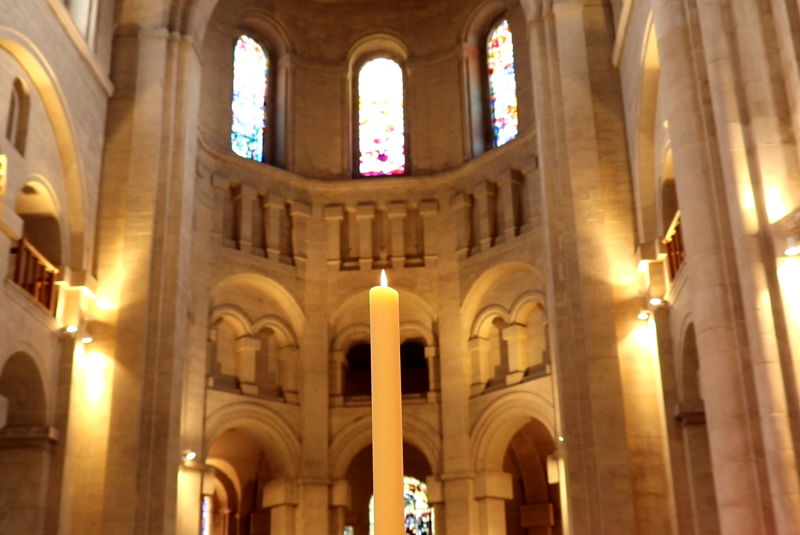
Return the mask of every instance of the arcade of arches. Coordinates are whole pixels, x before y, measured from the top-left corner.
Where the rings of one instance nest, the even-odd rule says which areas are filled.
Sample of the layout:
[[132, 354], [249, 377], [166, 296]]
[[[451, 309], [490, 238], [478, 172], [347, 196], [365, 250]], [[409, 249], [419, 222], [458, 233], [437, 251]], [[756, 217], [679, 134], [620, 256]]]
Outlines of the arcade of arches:
[[800, 13], [792, 0], [0, 0], [0, 535], [388, 535], [373, 532], [371, 370], [368, 292], [384, 270], [399, 293], [406, 523], [396, 532], [414, 535], [798, 535], [800, 524]]

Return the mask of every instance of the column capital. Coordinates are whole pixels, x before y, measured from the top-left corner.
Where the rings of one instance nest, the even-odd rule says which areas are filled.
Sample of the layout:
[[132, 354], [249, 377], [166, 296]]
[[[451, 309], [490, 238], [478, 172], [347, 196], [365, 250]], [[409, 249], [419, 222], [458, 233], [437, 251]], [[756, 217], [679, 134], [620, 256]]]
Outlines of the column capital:
[[475, 498], [478, 499], [492, 498], [505, 500], [509, 500], [513, 499], [513, 485], [512, 474], [499, 471], [488, 471], [483, 471], [477, 472], [475, 476]]
[[375, 216], [375, 203], [362, 203], [357, 205], [356, 210], [356, 220], [361, 221], [367, 219], [373, 219]]
[[271, 508], [286, 505], [293, 505], [295, 506], [299, 504], [299, 493], [297, 480], [293, 478], [282, 478], [280, 479], [274, 479], [268, 482], [264, 485], [262, 499], [262, 507], [267, 508]]
[[402, 201], [393, 202], [388, 205], [388, 216], [390, 219], [401, 218], [405, 218], [407, 215], [407, 210], [406, 203]]
[[330, 221], [340, 221], [344, 219], [344, 210], [342, 205], [329, 205], [324, 208], [324, 216], [325, 220]]

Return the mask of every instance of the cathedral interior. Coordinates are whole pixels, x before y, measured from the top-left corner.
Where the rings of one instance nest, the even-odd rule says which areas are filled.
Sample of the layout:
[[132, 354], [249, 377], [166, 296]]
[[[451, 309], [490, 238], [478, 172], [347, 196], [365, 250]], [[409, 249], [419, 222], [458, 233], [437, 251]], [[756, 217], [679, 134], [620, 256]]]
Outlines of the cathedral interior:
[[[0, 535], [799, 535], [800, 520], [800, 5], [798, 0], [0, 0]], [[375, 533], [369, 292], [383, 269], [399, 295], [404, 524], [391, 533]]]

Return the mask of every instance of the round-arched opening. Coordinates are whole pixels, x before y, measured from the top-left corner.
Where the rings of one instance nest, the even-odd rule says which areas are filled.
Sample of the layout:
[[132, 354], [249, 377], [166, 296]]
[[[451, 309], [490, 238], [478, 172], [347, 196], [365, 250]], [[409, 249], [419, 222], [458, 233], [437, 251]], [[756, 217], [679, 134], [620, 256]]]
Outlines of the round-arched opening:
[[36, 364], [31, 357], [24, 353], [16, 353], [8, 359], [0, 374], [0, 395], [8, 400], [7, 419], [6, 427], [37, 427], [46, 425], [46, 405], [44, 388], [38, 368]]
[[270, 510], [263, 507], [263, 494], [265, 485], [273, 479], [273, 471], [267, 455], [256, 440], [243, 430], [236, 429], [223, 432], [211, 445], [206, 463], [214, 468], [214, 494], [208, 497], [210, 501], [204, 500], [203, 504], [208, 520], [208, 535], [223, 535], [227, 533], [270, 533]]
[[429, 390], [429, 382], [428, 363], [425, 354], [425, 346], [418, 342], [407, 342], [402, 344], [400, 349], [401, 359], [401, 386], [403, 394], [426, 394]]
[[512, 475], [513, 487], [513, 499], [505, 501], [506, 517], [506, 535], [527, 535], [533, 532], [551, 533], [560, 527], [560, 495], [558, 483], [549, 484], [548, 471], [548, 457], [554, 453], [556, 448], [548, 430], [541, 422], [532, 419], [514, 435], [508, 446], [503, 463], [503, 471]]
[[[402, 394], [426, 394], [429, 390], [429, 377], [428, 364], [425, 354], [425, 347], [422, 343], [414, 341], [402, 343], [400, 350], [401, 366], [401, 388]], [[371, 395], [371, 356], [369, 344], [357, 344], [350, 349], [347, 354], [347, 369], [345, 375], [344, 395], [348, 397]]]
[[[350, 486], [351, 492], [351, 509], [345, 513], [345, 526], [351, 526], [354, 534], [370, 534], [370, 503], [373, 495], [372, 474], [372, 446], [370, 445], [359, 452], [352, 460], [346, 474], [346, 478]], [[433, 475], [431, 467], [424, 454], [419, 449], [407, 443], [403, 443], [403, 458], [405, 477], [422, 484], [418, 486], [418, 491], [428, 493], [424, 484], [428, 477]], [[424, 516], [424, 507], [420, 506], [413, 511], [409, 511], [409, 505], [407, 501], [407, 513], [415, 514], [417, 519]], [[407, 523], [411, 520], [407, 518]]]
[[344, 396], [371, 396], [371, 365], [370, 344], [359, 344], [352, 347], [347, 354], [347, 368], [345, 376]]
[[15, 204], [14, 210], [24, 221], [23, 237], [54, 266], [60, 266], [62, 262], [62, 252], [61, 229], [56, 205], [48, 189], [42, 184], [38, 182], [29, 182], [22, 188]]

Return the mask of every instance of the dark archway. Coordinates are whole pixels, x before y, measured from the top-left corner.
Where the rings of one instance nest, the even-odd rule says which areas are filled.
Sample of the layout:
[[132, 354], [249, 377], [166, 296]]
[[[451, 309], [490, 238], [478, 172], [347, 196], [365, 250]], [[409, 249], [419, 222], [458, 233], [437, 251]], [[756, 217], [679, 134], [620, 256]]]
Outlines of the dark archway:
[[[428, 362], [425, 355], [425, 347], [422, 343], [411, 341], [402, 344], [400, 349], [401, 365], [401, 388], [403, 394], [426, 394], [429, 390], [429, 377]], [[347, 368], [345, 374], [344, 396], [371, 396], [371, 357], [369, 344], [359, 344], [352, 347], [347, 354]]]

